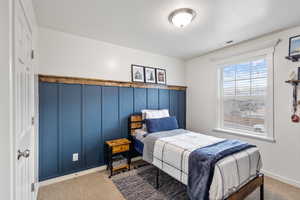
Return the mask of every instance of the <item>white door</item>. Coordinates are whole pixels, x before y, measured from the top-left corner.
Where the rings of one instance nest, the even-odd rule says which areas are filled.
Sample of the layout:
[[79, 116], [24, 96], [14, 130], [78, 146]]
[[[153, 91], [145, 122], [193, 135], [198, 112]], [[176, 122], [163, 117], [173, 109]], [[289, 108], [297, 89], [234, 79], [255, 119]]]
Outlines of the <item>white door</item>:
[[33, 182], [33, 162], [34, 156], [32, 155], [33, 147], [32, 141], [33, 135], [33, 100], [33, 80], [32, 57], [32, 31], [21, 0], [15, 0], [14, 28], [14, 68], [13, 72], [14, 102], [14, 110], [13, 117], [14, 115], [15, 151], [16, 152], [15, 159], [15, 200], [32, 200], [34, 196], [32, 190], [31, 185]]

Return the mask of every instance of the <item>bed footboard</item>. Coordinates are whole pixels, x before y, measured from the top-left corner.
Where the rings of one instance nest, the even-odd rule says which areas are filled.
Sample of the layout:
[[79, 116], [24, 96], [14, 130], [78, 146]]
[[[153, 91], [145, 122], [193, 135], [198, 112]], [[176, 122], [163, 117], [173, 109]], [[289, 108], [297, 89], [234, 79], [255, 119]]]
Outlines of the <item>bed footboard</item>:
[[[227, 200], [242, 200], [244, 199], [253, 192], [259, 187], [260, 187], [260, 200], [264, 200], [264, 174], [260, 173], [256, 176], [256, 177], [241, 188], [226, 199]], [[160, 169], [156, 167], [156, 189], [158, 189], [160, 185], [159, 186], [159, 181]]]
[[264, 200], [264, 174], [260, 173], [259, 173], [256, 178], [255, 178], [241, 188], [236, 192], [227, 198], [226, 200], [242, 200], [246, 198], [249, 195], [255, 190], [259, 187], [260, 187], [260, 200]]

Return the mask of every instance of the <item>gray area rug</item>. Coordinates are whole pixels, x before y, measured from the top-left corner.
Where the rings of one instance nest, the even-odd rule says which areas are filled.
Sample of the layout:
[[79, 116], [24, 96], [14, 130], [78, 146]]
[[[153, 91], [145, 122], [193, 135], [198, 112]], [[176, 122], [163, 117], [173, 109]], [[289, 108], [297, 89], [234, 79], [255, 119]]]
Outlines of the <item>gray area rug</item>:
[[127, 200], [170, 200], [168, 199], [177, 200], [183, 200], [188, 199], [186, 192], [186, 186], [182, 184], [168, 175], [162, 172], [160, 174], [160, 180], [159, 178], [160, 187], [158, 190], [155, 188], [156, 180], [156, 169], [151, 166], [147, 166], [136, 169], [114, 176], [112, 180], [119, 190]]
[[[152, 166], [148, 165], [148, 166], [143, 167], [126, 172], [112, 177], [112, 180], [119, 190], [127, 200], [187, 200], [188, 198], [186, 191], [186, 186], [171, 177], [165, 173], [161, 172], [160, 177], [160, 187], [157, 191], [155, 188], [156, 169]], [[265, 189], [265, 199], [274, 200], [284, 200], [284, 198], [275, 195], [267, 189]], [[247, 200], [259, 200], [259, 191], [258, 189], [245, 199]]]

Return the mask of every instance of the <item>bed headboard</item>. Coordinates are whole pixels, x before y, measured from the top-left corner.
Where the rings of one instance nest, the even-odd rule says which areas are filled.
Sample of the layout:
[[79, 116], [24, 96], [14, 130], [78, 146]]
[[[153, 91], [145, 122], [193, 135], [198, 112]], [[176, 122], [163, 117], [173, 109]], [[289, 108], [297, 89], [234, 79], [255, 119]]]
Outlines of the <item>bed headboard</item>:
[[137, 129], [141, 129], [143, 125], [142, 114], [132, 114], [129, 118], [129, 137], [134, 136], [135, 134], [135, 130]]

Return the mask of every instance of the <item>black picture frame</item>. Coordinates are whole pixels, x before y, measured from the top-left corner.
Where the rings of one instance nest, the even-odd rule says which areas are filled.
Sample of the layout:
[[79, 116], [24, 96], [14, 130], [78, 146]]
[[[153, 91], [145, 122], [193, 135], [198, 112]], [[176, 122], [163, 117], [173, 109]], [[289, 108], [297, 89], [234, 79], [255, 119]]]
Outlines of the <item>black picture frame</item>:
[[[156, 74], [156, 83], [162, 85], [166, 85], [167, 83], [167, 79], [166, 70], [161, 68], [156, 68], [155, 72]], [[161, 74], [158, 73], [163, 72], [163, 77], [164, 77], [162, 81], [161, 79]]]
[[[132, 82], [136, 82], [143, 83], [145, 82], [145, 69], [144, 69], [145, 67], [140, 65], [132, 64], [131, 66], [131, 70]], [[137, 72], [141, 73], [139, 74], [135, 73]], [[141, 76], [140, 78], [137, 76]]]
[[[296, 36], [290, 37], [289, 40], [289, 53], [287, 58], [293, 61], [298, 61], [300, 57], [300, 35], [298, 35]], [[296, 49], [293, 48], [295, 48], [295, 44], [292, 43], [295, 41], [297, 41], [299, 46], [297, 51], [299, 52], [295, 52]]]
[[[145, 83], [155, 84], [157, 83], [156, 72], [156, 68], [150, 67], [145, 66], [144, 68], [145, 76]], [[148, 74], [147, 70], [151, 71], [152, 73], [153, 71], [152, 77], [153, 75], [152, 80], [147, 77], [148, 76], [147, 72]]]

